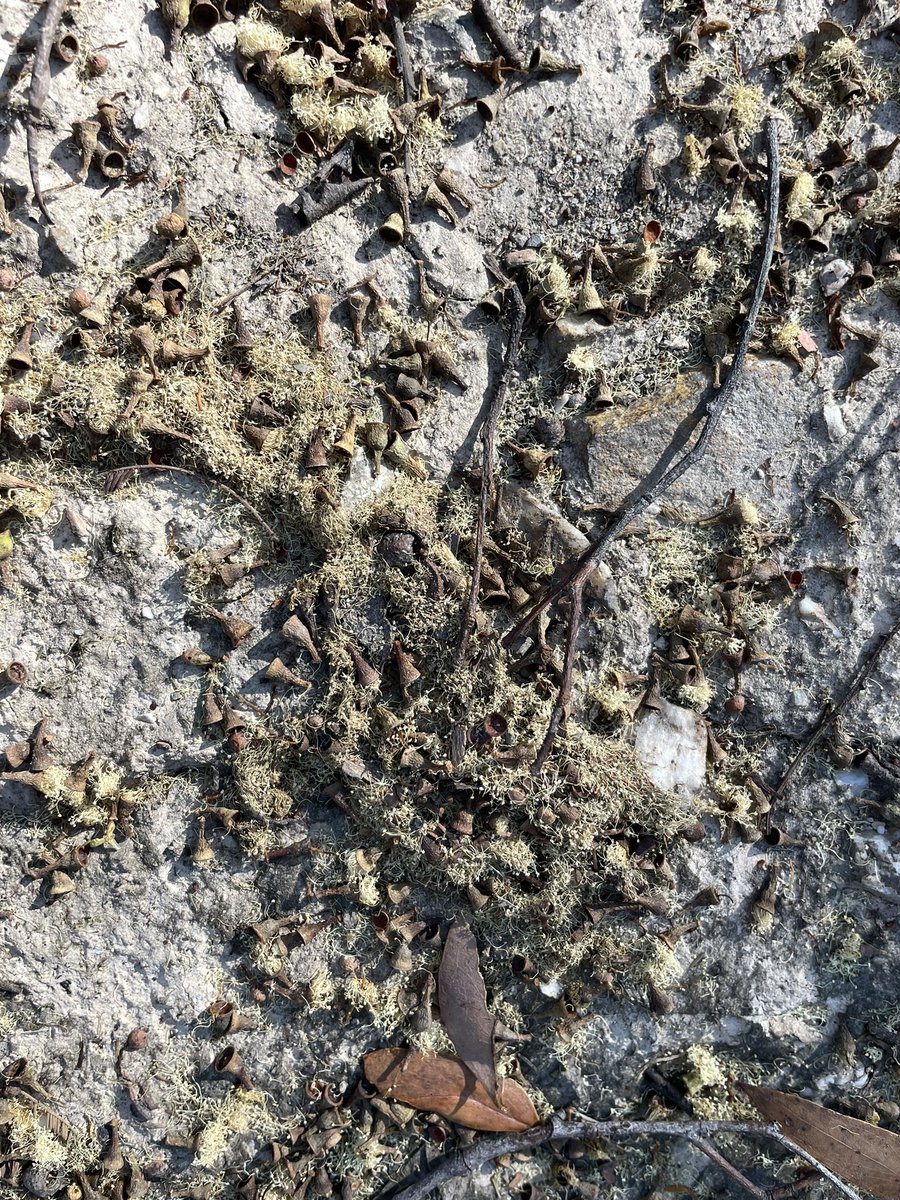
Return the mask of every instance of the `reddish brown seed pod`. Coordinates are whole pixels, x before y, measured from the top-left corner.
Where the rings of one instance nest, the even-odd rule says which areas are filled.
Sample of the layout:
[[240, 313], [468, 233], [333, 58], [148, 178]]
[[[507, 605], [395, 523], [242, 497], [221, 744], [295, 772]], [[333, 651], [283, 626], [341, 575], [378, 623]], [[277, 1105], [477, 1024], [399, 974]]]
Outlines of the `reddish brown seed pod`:
[[99, 52], [95, 52], [89, 55], [85, 63], [85, 69], [88, 75], [95, 78], [104, 75], [109, 67], [109, 61], [106, 56]]
[[233, 1079], [245, 1090], [252, 1090], [252, 1085], [243, 1063], [241, 1056], [233, 1046], [227, 1046], [215, 1058], [212, 1065], [215, 1072]]
[[4, 672], [4, 676], [8, 684], [14, 687], [22, 686], [28, 680], [28, 672], [26, 667], [20, 662], [14, 661], [8, 664]]
[[294, 175], [298, 168], [298, 162], [297, 158], [293, 152], [289, 151], [283, 154], [278, 164], [280, 172], [287, 177]]

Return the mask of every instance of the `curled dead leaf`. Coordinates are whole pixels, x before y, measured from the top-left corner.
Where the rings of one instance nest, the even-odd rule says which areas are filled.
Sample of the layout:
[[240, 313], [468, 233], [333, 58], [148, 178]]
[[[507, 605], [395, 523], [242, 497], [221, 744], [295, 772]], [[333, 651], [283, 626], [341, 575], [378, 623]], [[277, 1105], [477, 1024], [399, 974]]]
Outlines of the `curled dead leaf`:
[[519, 1132], [536, 1125], [539, 1119], [532, 1102], [522, 1087], [510, 1079], [503, 1079], [498, 1086], [498, 1102], [494, 1102], [483, 1086], [461, 1060], [448, 1056], [427, 1055], [401, 1048], [388, 1048], [365, 1055], [363, 1062], [366, 1080], [383, 1095], [423, 1111], [436, 1113], [458, 1124], [474, 1130], [493, 1132]]

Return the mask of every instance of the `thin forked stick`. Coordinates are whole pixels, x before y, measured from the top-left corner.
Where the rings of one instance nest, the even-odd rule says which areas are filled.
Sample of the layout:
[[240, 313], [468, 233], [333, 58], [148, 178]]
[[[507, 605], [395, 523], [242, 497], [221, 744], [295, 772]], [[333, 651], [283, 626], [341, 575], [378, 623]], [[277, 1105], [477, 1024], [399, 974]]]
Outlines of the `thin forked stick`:
[[276, 547], [282, 545], [275, 530], [267, 523], [259, 512], [253, 505], [230, 486], [219, 480], [211, 480], [197, 472], [183, 467], [161, 464], [149, 463], [147, 464], [134, 464], [121, 470], [136, 471], [148, 470], [180, 473], [197, 479], [212, 486], [216, 486], [226, 492], [251, 513], [256, 520], [269, 535]]
[[[898, 617], [890, 628], [880, 638], [859, 667], [841, 699], [834, 707], [826, 708], [816, 721], [800, 749], [790, 763], [778, 783], [770, 792], [770, 798], [774, 800], [781, 799], [784, 795], [788, 784], [804, 760], [835, 721], [859, 692], [874, 669], [882, 653], [900, 630], [900, 617]], [[771, 810], [766, 816], [771, 819]]]
[[35, 200], [43, 215], [50, 224], [54, 223], [42, 195], [36, 144], [38, 125], [49, 91], [51, 77], [49, 63], [51, 47], [67, 0], [49, 0], [34, 57], [28, 97], [28, 115], [26, 119], [26, 143], [28, 164]]
[[[696, 423], [704, 422], [696, 443], [667, 470], [633, 499], [627, 500], [602, 535], [587, 548], [564, 578], [530, 609], [502, 639], [502, 644], [508, 649], [531, 623], [555, 601], [568, 592], [572, 598], [571, 617], [579, 618], [581, 605], [580, 591], [615, 539], [658, 498], [703, 457], [710, 439], [737, 387], [766, 289], [777, 231], [779, 196], [779, 150], [777, 129], [774, 119], [768, 117], [766, 125], [768, 184], [765, 238], [753, 297], [743, 325], [730, 369], [724, 383], [695, 411]], [[577, 640], [570, 635], [567, 641], [562, 683], [546, 735], [532, 770], [536, 772], [541, 769], [550, 751], [569, 704], [577, 645]]]
[[564, 1141], [569, 1139], [602, 1138], [613, 1141], [626, 1140], [642, 1136], [665, 1137], [683, 1137], [698, 1148], [757, 1200], [767, 1195], [722, 1156], [707, 1139], [717, 1133], [771, 1138], [810, 1164], [849, 1200], [861, 1200], [858, 1193], [812, 1156], [783, 1135], [777, 1125], [758, 1122], [712, 1121], [658, 1121], [646, 1122], [612, 1119], [603, 1121], [586, 1119], [568, 1121], [554, 1118], [522, 1133], [480, 1139], [457, 1152], [440, 1158], [413, 1180], [382, 1196], [391, 1200], [425, 1200], [437, 1188], [452, 1179], [474, 1174], [486, 1163], [502, 1156], [532, 1149], [552, 1141]]
[[476, 528], [474, 560], [466, 608], [459, 639], [452, 663], [457, 670], [464, 663], [470, 634], [474, 628], [483, 559], [485, 530], [488, 514], [495, 501], [494, 467], [496, 432], [505, 401], [511, 376], [518, 360], [520, 342], [524, 323], [525, 307], [521, 293], [514, 283], [505, 290], [512, 316], [503, 365], [490, 400], [488, 411], [482, 430], [482, 459], [479, 506]]
[[228, 294], [214, 306], [212, 312], [217, 313], [222, 312], [230, 304], [253, 286], [272, 275], [276, 274], [277, 268], [269, 268], [256, 273], [247, 281], [242, 285]]
[[687, 1135], [686, 1140], [697, 1148], [748, 1193], [756, 1200], [767, 1200], [766, 1192], [754, 1184], [731, 1163], [718, 1152], [713, 1144], [706, 1139], [695, 1135]]
[[575, 662], [577, 657], [577, 643], [583, 615], [583, 583], [577, 582], [570, 587], [570, 611], [567, 624], [567, 636], [562, 674], [556, 701], [545, 736], [537, 756], [531, 767], [531, 773], [535, 775], [540, 774], [554, 742], [561, 723], [568, 718], [574, 675]]

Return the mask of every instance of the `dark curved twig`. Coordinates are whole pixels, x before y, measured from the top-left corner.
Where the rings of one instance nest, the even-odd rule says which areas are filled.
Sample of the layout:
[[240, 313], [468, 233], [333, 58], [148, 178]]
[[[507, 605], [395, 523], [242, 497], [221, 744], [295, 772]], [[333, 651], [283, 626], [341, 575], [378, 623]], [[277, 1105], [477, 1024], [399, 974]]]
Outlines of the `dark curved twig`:
[[861, 689], [874, 669], [882, 653], [900, 630], [900, 616], [879, 639], [858, 668], [842, 697], [836, 705], [824, 709], [805, 738], [803, 743], [774, 788], [766, 789], [773, 803], [767, 815], [767, 822], [772, 821], [774, 802], [783, 798], [788, 784], [805, 759]]
[[148, 463], [144, 464], [132, 464], [128, 467], [121, 469], [134, 472], [141, 471], [152, 471], [173, 472], [187, 475], [211, 486], [220, 488], [231, 496], [248, 511], [269, 535], [276, 548], [280, 546], [281, 542], [276, 532], [265, 520], [255, 507], [235, 490], [220, 480], [213, 480], [197, 472], [187, 468], [171, 465]]
[[26, 119], [26, 142], [28, 165], [36, 203], [49, 224], [54, 223], [41, 192], [36, 142], [37, 128], [50, 88], [50, 68], [49, 63], [51, 47], [67, 0], [49, 0], [34, 57], [28, 97], [28, 115]]
[[511, 284], [505, 292], [512, 315], [503, 365], [492, 394], [482, 430], [482, 460], [478, 515], [476, 524], [474, 562], [465, 612], [453, 661], [454, 668], [459, 668], [465, 660], [469, 636], [474, 628], [483, 559], [485, 530], [489, 510], [495, 501], [494, 466], [496, 431], [503, 408], [511, 376], [517, 364], [525, 314], [524, 300], [517, 285]]
[[[752, 300], [744, 321], [729, 372], [721, 387], [695, 409], [696, 425], [703, 425], [695, 444], [661, 475], [651, 471], [652, 482], [627, 498], [600, 537], [591, 543], [564, 577], [535, 604], [502, 639], [502, 645], [508, 649], [541, 613], [567, 592], [573, 597], [572, 614], [580, 609], [574, 598], [614, 541], [627, 527], [693, 466], [700, 460], [729, 402], [736, 391], [765, 292], [777, 232], [780, 189], [778, 133], [774, 118], [766, 120], [768, 183], [765, 236]], [[550, 728], [539, 753], [539, 763], [545, 762], [568, 705], [577, 646], [575, 638], [568, 637], [562, 682], [569, 681], [566, 695], [561, 687], [551, 720]]]
[[583, 615], [583, 583], [574, 583], [569, 593], [570, 609], [567, 625], [567, 637], [562, 675], [557, 698], [543, 742], [536, 758], [531, 767], [531, 773], [536, 775], [541, 772], [553, 745], [561, 724], [568, 716], [574, 679], [574, 670], [577, 653], [577, 643]]
[[800, 1156], [850, 1200], [860, 1200], [858, 1193], [806, 1151], [784, 1135], [776, 1124], [730, 1121], [631, 1121], [615, 1118], [607, 1120], [580, 1119], [568, 1121], [553, 1117], [548, 1121], [522, 1133], [482, 1138], [454, 1153], [440, 1158], [414, 1179], [381, 1194], [380, 1200], [424, 1200], [437, 1188], [453, 1179], [473, 1174], [486, 1163], [504, 1155], [536, 1148], [551, 1141], [603, 1138], [614, 1142], [644, 1136], [685, 1138], [705, 1154], [757, 1200], [765, 1200], [766, 1193], [751, 1182], [710, 1144], [709, 1137], [716, 1134], [731, 1134], [772, 1139], [794, 1154]]
[[413, 68], [402, 20], [395, 4], [391, 3], [389, 7], [389, 18], [391, 37], [394, 47], [403, 87], [403, 97], [405, 102], [415, 100], [416, 90]]
[[472, 9], [473, 18], [478, 26], [483, 30], [494, 47], [510, 66], [520, 70], [524, 68], [524, 59], [498, 20], [488, 0], [473, 0]]

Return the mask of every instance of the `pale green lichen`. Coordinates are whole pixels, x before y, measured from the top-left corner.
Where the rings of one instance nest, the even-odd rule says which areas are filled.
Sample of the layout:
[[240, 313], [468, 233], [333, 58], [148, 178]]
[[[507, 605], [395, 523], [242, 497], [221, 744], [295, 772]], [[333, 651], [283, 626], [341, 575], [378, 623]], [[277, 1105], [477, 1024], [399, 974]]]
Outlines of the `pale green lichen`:
[[205, 1168], [211, 1168], [219, 1164], [225, 1156], [234, 1137], [240, 1134], [253, 1133], [262, 1138], [274, 1136], [281, 1126], [268, 1111], [266, 1098], [261, 1092], [238, 1089], [228, 1094], [225, 1098], [205, 1106], [203, 1126], [195, 1139], [194, 1159], [195, 1165]]
[[795, 178], [788, 194], [785, 206], [785, 215], [790, 220], [797, 220], [806, 213], [815, 200], [817, 188], [814, 177], [808, 171], [800, 171]]
[[248, 59], [252, 59], [263, 53], [271, 52], [281, 56], [287, 48], [288, 40], [276, 26], [265, 20], [251, 15], [239, 18], [235, 26], [237, 50]]
[[740, 144], [748, 144], [751, 136], [761, 128], [764, 109], [763, 91], [761, 85], [750, 85], [738, 81], [732, 86], [729, 96], [731, 107], [730, 122], [734, 127]]
[[697, 282], [705, 284], [711, 282], [715, 277], [721, 266], [719, 259], [705, 246], [701, 246], [695, 253], [690, 266], [690, 274]]

